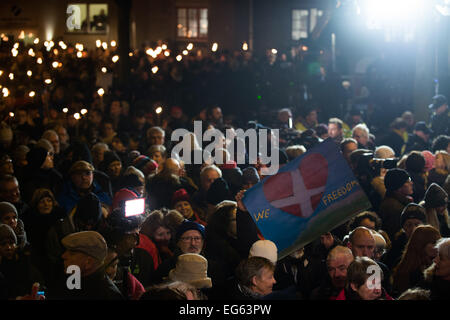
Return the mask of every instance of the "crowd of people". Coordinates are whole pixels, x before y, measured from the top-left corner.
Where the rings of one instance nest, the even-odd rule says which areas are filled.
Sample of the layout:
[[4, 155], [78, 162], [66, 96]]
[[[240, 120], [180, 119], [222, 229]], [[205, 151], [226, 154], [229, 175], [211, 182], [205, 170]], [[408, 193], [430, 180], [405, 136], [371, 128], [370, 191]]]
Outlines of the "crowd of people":
[[[306, 90], [298, 97], [297, 83], [289, 86], [289, 72], [302, 69], [283, 56], [260, 61], [249, 56], [218, 55], [211, 57], [187, 56], [181, 65], [173, 58], [153, 58], [140, 49], [133, 52], [131, 84], [125, 87], [116, 85], [117, 70], [110, 51], [99, 48], [89, 52], [70, 46], [65, 50], [53, 48], [38, 50], [36, 45], [18, 49], [17, 55], [11, 54], [12, 44], [3, 42], [0, 59], [2, 93], [0, 135], [0, 299], [223, 300], [437, 300], [450, 298], [450, 220], [448, 214], [450, 155], [449, 111], [446, 96], [439, 95], [432, 98], [428, 107], [433, 115], [430, 122], [416, 121], [411, 111], [405, 111], [384, 130], [371, 131], [374, 117], [383, 118], [347, 104], [355, 97], [338, 81], [327, 82], [303, 77], [330, 89], [329, 101], [309, 98], [318, 96]], [[326, 139], [335, 140], [366, 194], [373, 208], [359, 214], [286, 257], [279, 259], [277, 246], [270, 236], [261, 234], [242, 200], [246, 191], [264, 179], [264, 163], [250, 161], [247, 148], [243, 164], [229, 153], [233, 140], [224, 132], [239, 129], [279, 129], [279, 141], [269, 135], [268, 141], [279, 154], [279, 165], [283, 166]], [[216, 148], [210, 154], [192, 132], [195, 121], [201, 121], [203, 130], [213, 128], [223, 132], [223, 139], [214, 140]], [[172, 131], [185, 128], [190, 142], [186, 150], [193, 161], [184, 161], [171, 150], [178, 142], [171, 139]], [[258, 112], [258, 93], [276, 111], [274, 116]], [[288, 81], [281, 93], [266, 83], [262, 88], [254, 84], [268, 78], [274, 82]], [[262, 74], [268, 66], [278, 66], [286, 78], [276, 80], [273, 74]], [[145, 208], [130, 215], [129, 204], [144, 198]], [[98, 89], [108, 73], [112, 75], [111, 87], [103, 94]], [[282, 107], [304, 99], [297, 109]], [[161, 105], [165, 106], [164, 112], [154, 112]], [[31, 47], [36, 49], [34, 56], [28, 53]]]

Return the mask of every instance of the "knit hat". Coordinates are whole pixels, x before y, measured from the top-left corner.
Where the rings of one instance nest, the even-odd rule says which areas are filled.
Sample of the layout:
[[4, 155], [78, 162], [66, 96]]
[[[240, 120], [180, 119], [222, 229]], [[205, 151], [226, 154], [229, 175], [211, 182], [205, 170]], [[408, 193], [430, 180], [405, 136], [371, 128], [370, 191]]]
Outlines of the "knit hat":
[[425, 150], [421, 152], [425, 159], [425, 171], [427, 172], [431, 170], [434, 167], [435, 157], [432, 152], [428, 151], [429, 150]]
[[194, 286], [199, 289], [204, 288], [212, 288], [212, 283], [211, 278], [207, 277], [208, 260], [199, 254], [187, 253], [179, 256], [177, 260], [176, 267], [169, 272], [169, 279], [176, 281], [180, 281], [188, 283]]
[[99, 165], [99, 169], [104, 172], [107, 172], [109, 166], [112, 162], [117, 161], [121, 162], [121, 160], [117, 153], [113, 151], [105, 151], [104, 154], [104, 159]]
[[199, 231], [203, 238], [204, 238], [205, 234], [205, 227], [202, 225], [193, 221], [185, 220], [178, 228], [176, 234], [176, 240], [177, 242], [180, 238], [186, 231], [193, 230]]
[[34, 147], [27, 153], [26, 157], [28, 164], [29, 167], [35, 169], [39, 169], [43, 164], [44, 163], [48, 153], [48, 150], [42, 147]]
[[137, 174], [129, 173], [131, 174], [124, 175], [122, 179], [122, 187], [126, 188], [130, 187], [131, 188], [141, 187], [145, 185], [144, 184]]
[[140, 155], [133, 160], [132, 165], [143, 172], [146, 177], [150, 174], [154, 173], [158, 167], [158, 163], [152, 159], [151, 160], [148, 156], [142, 155]]
[[255, 242], [254, 242], [250, 249], [249, 253], [249, 257], [255, 256], [259, 257], [263, 257], [266, 258], [275, 264], [277, 262], [278, 254], [278, 250], [274, 242], [273, 242], [269, 240], [259, 240]]
[[75, 216], [84, 223], [92, 225], [96, 225], [100, 221], [102, 214], [101, 204], [99, 199], [94, 193], [90, 192], [79, 200], [77, 204]]
[[408, 218], [409, 219], [417, 219], [425, 223], [426, 221], [425, 208], [418, 204], [414, 203], [410, 203], [406, 205], [401, 214], [400, 221], [402, 228]]
[[12, 204], [8, 202], [0, 202], [0, 218], [4, 217], [2, 216], [8, 213], [13, 212], [15, 213], [16, 217], [18, 217], [18, 213], [16, 207]]
[[402, 169], [395, 168], [393, 169], [389, 169], [386, 174], [384, 179], [384, 183], [386, 188], [386, 191], [394, 191], [402, 187], [410, 178], [409, 174], [404, 170]]
[[405, 162], [406, 170], [409, 172], [421, 172], [424, 170], [426, 162], [425, 161], [425, 157], [419, 152], [411, 152], [407, 157]]
[[442, 187], [435, 183], [432, 183], [428, 188], [425, 194], [424, 199], [425, 202], [424, 207], [427, 208], [435, 208], [443, 206], [447, 206], [448, 202], [448, 195], [447, 193]]
[[139, 198], [139, 197], [136, 193], [131, 190], [127, 188], [123, 188], [116, 192], [113, 198], [112, 204], [112, 208], [113, 210], [117, 208], [123, 208], [124, 206], [125, 201]]
[[224, 200], [232, 200], [232, 198], [227, 182], [222, 178], [217, 178], [211, 185], [207, 192], [206, 199], [209, 204], [215, 205], [219, 203]]
[[94, 167], [88, 162], [83, 160], [79, 160], [73, 164], [69, 170], [69, 175], [70, 175], [77, 172], [86, 171], [94, 171]]
[[17, 244], [17, 237], [15, 234], [14, 230], [8, 225], [4, 224], [0, 224], [0, 243], [6, 239], [10, 239], [13, 240], [14, 243]]
[[174, 192], [174, 193], [172, 197], [172, 206], [175, 206], [176, 203], [182, 201], [186, 201], [190, 203], [191, 201], [190, 197], [186, 190], [182, 188]]
[[243, 184], [256, 184], [260, 181], [260, 177], [259, 176], [256, 168], [252, 167], [248, 167], [243, 170]]
[[98, 261], [102, 261], [106, 258], [107, 254], [107, 245], [105, 240], [101, 234], [97, 232], [93, 231], [83, 231], [70, 234], [63, 238], [61, 242], [67, 250], [79, 251], [88, 255], [98, 260]]

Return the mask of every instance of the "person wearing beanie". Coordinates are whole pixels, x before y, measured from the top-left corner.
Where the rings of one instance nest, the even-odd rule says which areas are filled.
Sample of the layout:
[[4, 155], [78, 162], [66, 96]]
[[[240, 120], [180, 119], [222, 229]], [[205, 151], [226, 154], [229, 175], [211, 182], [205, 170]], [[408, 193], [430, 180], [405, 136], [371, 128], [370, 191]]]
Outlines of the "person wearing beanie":
[[254, 243], [250, 249], [249, 253], [249, 257], [253, 256], [257, 256], [266, 258], [271, 261], [274, 265], [276, 265], [278, 258], [278, 251], [277, 247], [275, 243], [269, 240], [259, 240]]
[[8, 202], [0, 202], [0, 223], [8, 225], [13, 229], [15, 234], [17, 238], [17, 245], [20, 250], [23, 250], [28, 243], [25, 228], [23, 221], [19, 219], [17, 210], [14, 205]]
[[384, 182], [386, 189], [386, 194], [379, 207], [379, 215], [382, 220], [382, 229], [386, 231], [390, 239], [394, 239], [397, 232], [401, 229], [400, 222], [400, 217], [404, 208], [408, 203], [413, 202], [413, 198], [411, 196], [413, 193], [413, 183], [408, 173], [402, 169], [395, 168], [393, 169], [389, 169], [385, 175]]
[[107, 176], [107, 183], [104, 185], [99, 183], [100, 180], [97, 181], [97, 176], [94, 172], [94, 167], [90, 162], [83, 160], [78, 160], [72, 164], [68, 172], [68, 179], [64, 184], [61, 192], [57, 196], [57, 200], [60, 206], [69, 214], [83, 196], [92, 192], [100, 199], [101, 203], [107, 206], [111, 206], [112, 202], [111, 185]]
[[234, 197], [240, 190], [242, 186], [242, 172], [240, 168], [239, 168], [234, 160], [231, 160], [226, 163], [220, 166], [220, 168], [222, 172], [222, 177], [227, 183], [230, 189], [231, 196]]
[[411, 178], [413, 182], [413, 192], [412, 196], [415, 202], [419, 203], [423, 199], [426, 189], [425, 158], [420, 151], [412, 151], [407, 157], [405, 163], [405, 168]]
[[[172, 237], [176, 245], [173, 251], [173, 255], [162, 261], [160, 260], [152, 277], [152, 283], [159, 283], [163, 281], [165, 277], [167, 277], [171, 269], [175, 267], [178, 257], [183, 254], [190, 253], [203, 255], [204, 245], [204, 226], [198, 223], [191, 221], [185, 219], [179, 226]], [[170, 230], [169, 226], [165, 224], [164, 216], [161, 211], [155, 211], [146, 219], [141, 228], [141, 234], [143, 234], [150, 238], [153, 238], [153, 234], [157, 231], [159, 225], [165, 227]]]
[[115, 151], [105, 151], [103, 161], [99, 165], [99, 170], [105, 173], [109, 176], [111, 184], [113, 195], [120, 189], [122, 174], [122, 161]]
[[6, 299], [11, 300], [15, 300], [17, 297], [29, 294], [33, 284], [37, 282], [44, 286], [45, 282], [40, 272], [35, 267], [31, 261], [29, 254], [23, 251], [18, 249], [18, 240], [14, 231], [9, 225], [4, 224], [0, 224], [0, 272], [4, 277], [4, 283], [2, 283], [2, 288], [6, 293]]
[[435, 155], [432, 152], [428, 150], [425, 150], [421, 152], [425, 159], [425, 172], [429, 172], [428, 173], [434, 168], [435, 159]]
[[54, 161], [53, 159], [54, 155], [53, 151], [49, 151], [42, 147], [33, 147], [27, 154], [27, 161], [28, 165], [25, 169], [25, 174], [21, 182], [22, 186], [21, 191], [22, 189], [23, 198], [26, 203], [30, 203], [32, 197], [35, 190], [39, 188], [46, 188], [51, 190], [54, 194], [58, 194], [61, 190], [64, 182], [62, 174], [58, 170], [54, 168]]
[[432, 183], [427, 190], [425, 194], [424, 200], [420, 204], [425, 208], [426, 218], [426, 222], [434, 227], [440, 231], [442, 237], [450, 237], [450, 221], [448, 211], [448, 194], [442, 187], [435, 183]]
[[392, 247], [383, 258], [382, 262], [383, 262], [391, 269], [397, 265], [400, 261], [403, 252], [413, 232], [417, 226], [422, 225], [427, 223], [425, 209], [422, 205], [414, 203], [410, 203], [406, 205], [401, 214], [400, 219], [401, 230], [395, 235], [395, 238], [392, 238]]
[[199, 208], [195, 207], [195, 210], [193, 204], [189, 195], [185, 189], [179, 189], [173, 194], [172, 201], [172, 207], [183, 215], [185, 219], [196, 222], [204, 226], [207, 224], [200, 216], [203, 216], [203, 212]]
[[145, 176], [146, 177], [157, 172], [158, 168], [158, 163], [152, 159], [144, 155], [140, 155], [134, 159], [132, 163], [132, 165], [143, 172]]
[[246, 190], [250, 189], [253, 185], [257, 184], [260, 180], [257, 169], [253, 167], [247, 167], [242, 171], [243, 173], [243, 178], [242, 176], [243, 182], [243, 184], [242, 189]]

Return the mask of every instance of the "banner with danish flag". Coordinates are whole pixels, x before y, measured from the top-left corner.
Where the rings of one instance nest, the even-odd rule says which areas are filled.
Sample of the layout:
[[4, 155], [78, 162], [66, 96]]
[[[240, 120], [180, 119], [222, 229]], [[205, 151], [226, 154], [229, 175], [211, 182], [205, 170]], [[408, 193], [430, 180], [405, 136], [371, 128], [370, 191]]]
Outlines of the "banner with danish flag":
[[279, 169], [278, 174], [267, 177], [247, 191], [244, 196], [243, 201], [264, 238], [272, 241], [277, 245], [280, 259], [290, 254], [340, 225], [359, 213], [370, 208], [371, 204], [339, 149], [338, 145], [331, 139], [327, 139]]

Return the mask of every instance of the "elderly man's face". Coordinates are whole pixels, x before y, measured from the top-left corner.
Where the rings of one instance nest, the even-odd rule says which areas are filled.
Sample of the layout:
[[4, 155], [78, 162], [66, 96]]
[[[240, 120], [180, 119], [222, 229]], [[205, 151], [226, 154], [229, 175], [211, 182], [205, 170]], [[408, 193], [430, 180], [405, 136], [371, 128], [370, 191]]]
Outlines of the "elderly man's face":
[[1, 196], [3, 201], [6, 201], [12, 203], [18, 203], [20, 200], [20, 191], [18, 182], [16, 180], [13, 180], [5, 182], [3, 186], [0, 186], [1, 190]]
[[355, 130], [353, 134], [353, 138], [362, 146], [366, 146], [368, 142], [369, 138], [363, 130], [358, 128], [358, 129]]
[[372, 259], [374, 255], [375, 245], [375, 241], [374, 237], [370, 234], [366, 232], [362, 232], [360, 233], [354, 237], [353, 241], [351, 244], [351, 249], [355, 257], [359, 256], [360, 257], [364, 256], [368, 257]]
[[209, 170], [204, 173], [204, 177], [202, 179], [201, 184], [204, 191], [208, 191], [213, 182], [220, 177], [219, 173], [215, 170]]
[[162, 132], [155, 130], [151, 130], [153, 131], [149, 131], [148, 136], [148, 141], [150, 145], [163, 145], [165, 141], [164, 135]]
[[54, 153], [57, 154], [61, 153], [60, 152], [60, 143], [59, 136], [56, 134], [51, 134], [47, 139], [52, 145], [54, 149]]
[[331, 279], [333, 285], [337, 288], [344, 288], [346, 283], [347, 277], [347, 269], [353, 259], [349, 256], [340, 254], [333, 259], [328, 262], [328, 273]]
[[196, 230], [188, 230], [182, 234], [177, 244], [180, 249], [183, 253], [191, 253], [200, 254], [203, 248], [204, 242], [204, 240], [200, 232]]

